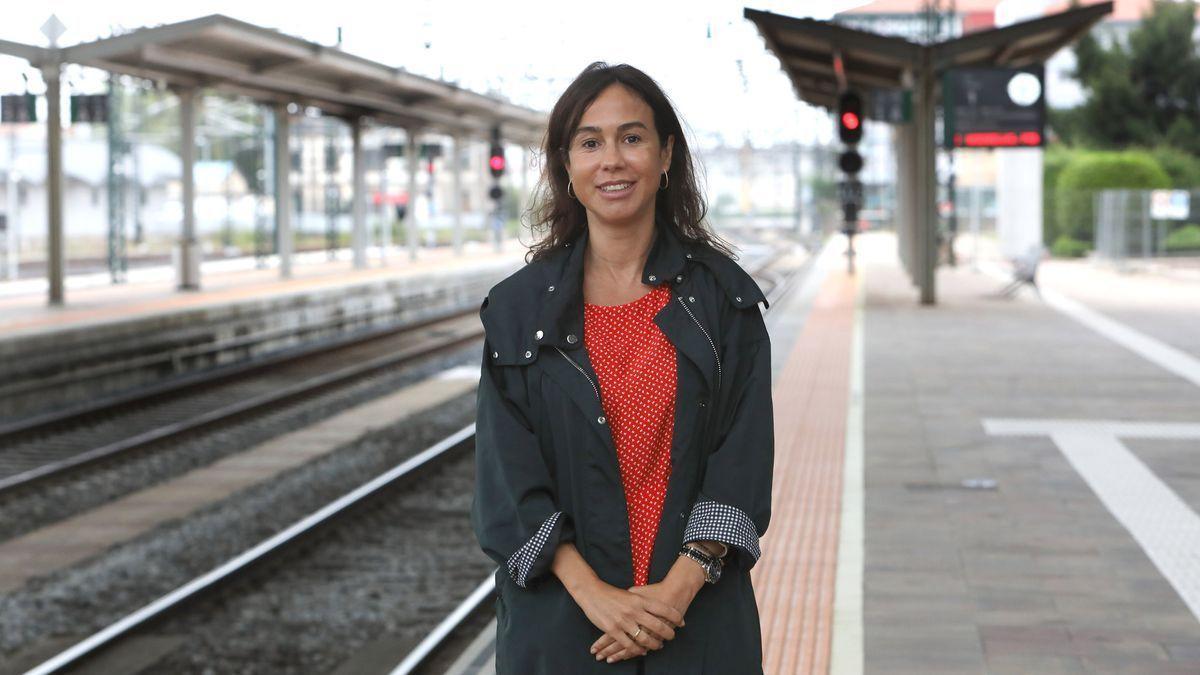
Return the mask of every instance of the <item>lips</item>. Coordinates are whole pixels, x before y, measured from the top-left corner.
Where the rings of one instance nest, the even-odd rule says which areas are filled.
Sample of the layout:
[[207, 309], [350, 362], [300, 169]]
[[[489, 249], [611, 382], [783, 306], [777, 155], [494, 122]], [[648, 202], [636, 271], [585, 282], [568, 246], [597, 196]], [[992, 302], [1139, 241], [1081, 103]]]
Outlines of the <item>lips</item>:
[[613, 196], [626, 194], [631, 191], [635, 181], [609, 181], [598, 186], [598, 191], [603, 195]]

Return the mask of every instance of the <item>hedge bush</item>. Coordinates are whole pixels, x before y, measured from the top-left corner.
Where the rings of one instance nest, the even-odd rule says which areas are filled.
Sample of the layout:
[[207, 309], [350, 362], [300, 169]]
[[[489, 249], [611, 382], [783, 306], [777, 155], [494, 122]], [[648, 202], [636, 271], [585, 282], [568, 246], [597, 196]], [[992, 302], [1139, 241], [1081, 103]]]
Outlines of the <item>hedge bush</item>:
[[1173, 147], [1160, 147], [1153, 150], [1153, 156], [1160, 166], [1169, 176], [1172, 188], [1193, 190], [1200, 188], [1200, 158]]
[[1092, 243], [1094, 228], [1093, 201], [1096, 191], [1107, 189], [1162, 189], [1171, 187], [1171, 179], [1151, 154], [1143, 151], [1081, 153], [1071, 159], [1058, 178], [1056, 186], [1056, 227], [1059, 232], [1079, 241]]
[[1058, 238], [1062, 233], [1057, 217], [1057, 212], [1055, 208], [1057, 182], [1062, 171], [1080, 151], [1067, 148], [1061, 145], [1052, 145], [1046, 148], [1043, 158], [1043, 242], [1048, 246]]
[[1071, 258], [1077, 258], [1085, 256], [1090, 249], [1089, 244], [1064, 234], [1057, 237], [1054, 241], [1050, 248], [1050, 252], [1054, 257]]
[[1187, 224], [1170, 232], [1165, 241], [1165, 247], [1168, 252], [1200, 252], [1200, 225], [1194, 224]]

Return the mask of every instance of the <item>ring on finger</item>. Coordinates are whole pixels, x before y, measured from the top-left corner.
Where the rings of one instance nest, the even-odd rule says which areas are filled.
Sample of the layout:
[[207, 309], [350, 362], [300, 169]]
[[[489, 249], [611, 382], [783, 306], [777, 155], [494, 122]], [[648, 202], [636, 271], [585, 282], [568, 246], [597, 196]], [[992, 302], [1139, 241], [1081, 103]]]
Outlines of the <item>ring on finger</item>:
[[642, 627], [639, 625], [638, 629], [635, 633], [631, 635], [631, 639], [637, 640], [635, 639], [640, 635], [642, 631]]

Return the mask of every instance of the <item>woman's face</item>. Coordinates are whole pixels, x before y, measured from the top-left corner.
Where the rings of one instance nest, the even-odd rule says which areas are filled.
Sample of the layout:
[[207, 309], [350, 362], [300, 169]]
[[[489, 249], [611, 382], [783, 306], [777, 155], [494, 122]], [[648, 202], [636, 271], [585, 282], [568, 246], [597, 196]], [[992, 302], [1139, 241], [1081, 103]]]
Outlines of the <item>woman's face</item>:
[[652, 224], [656, 196], [658, 192], [662, 173], [669, 168], [674, 138], [670, 135], [663, 144], [656, 133], [652, 110], [644, 100], [624, 86], [614, 84], [605, 89], [584, 112], [568, 147], [567, 169], [574, 193], [587, 211], [589, 224], [600, 223], [612, 226], [623, 226], [640, 223], [648, 219]]

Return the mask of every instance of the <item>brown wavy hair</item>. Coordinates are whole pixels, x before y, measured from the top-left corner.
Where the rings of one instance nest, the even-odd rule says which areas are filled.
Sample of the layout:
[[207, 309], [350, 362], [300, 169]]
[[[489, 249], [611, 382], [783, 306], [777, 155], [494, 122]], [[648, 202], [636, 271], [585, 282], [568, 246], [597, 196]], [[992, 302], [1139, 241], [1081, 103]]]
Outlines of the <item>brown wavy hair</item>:
[[729, 244], [712, 231], [705, 221], [707, 206], [697, 178], [697, 171], [678, 116], [670, 100], [656, 82], [642, 71], [627, 64], [610, 65], [604, 62], [593, 62], [581, 72], [558, 99], [550, 115], [542, 147], [544, 162], [527, 221], [536, 241], [530, 247], [525, 259], [536, 260], [580, 235], [587, 223], [586, 211], [582, 203], [568, 195], [568, 146], [586, 109], [609, 85], [620, 84], [643, 99], [651, 109], [660, 144], [669, 136], [674, 136], [673, 154], [669, 172], [669, 188], [658, 193], [655, 204], [655, 222], [671, 227], [682, 241], [705, 245], [730, 257], [735, 257]]

